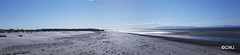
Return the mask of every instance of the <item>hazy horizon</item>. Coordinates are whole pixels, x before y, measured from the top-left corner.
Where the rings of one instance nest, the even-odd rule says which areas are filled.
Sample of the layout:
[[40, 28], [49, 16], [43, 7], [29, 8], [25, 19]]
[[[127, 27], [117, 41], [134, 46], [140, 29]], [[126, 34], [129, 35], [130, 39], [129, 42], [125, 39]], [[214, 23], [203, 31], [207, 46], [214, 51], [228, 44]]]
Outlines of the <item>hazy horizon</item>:
[[15, 29], [19, 28], [20, 29], [29, 29], [50, 28], [101, 28], [105, 29], [118, 28], [146, 28], [166, 26], [207, 26], [236, 25], [240, 25], [240, 0], [0, 0], [0, 21], [1, 19], [0, 25], [0, 29], [7, 29], [11, 28]]

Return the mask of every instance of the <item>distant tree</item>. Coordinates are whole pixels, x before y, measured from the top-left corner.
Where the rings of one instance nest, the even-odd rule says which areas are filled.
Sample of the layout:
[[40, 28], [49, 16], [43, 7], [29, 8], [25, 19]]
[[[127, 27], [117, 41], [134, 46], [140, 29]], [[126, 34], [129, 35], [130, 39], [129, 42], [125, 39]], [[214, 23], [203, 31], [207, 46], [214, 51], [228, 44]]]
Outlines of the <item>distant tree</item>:
[[15, 30], [11, 28], [11, 29], [8, 30], [13, 31]]
[[0, 33], [4, 33], [6, 31], [1, 29], [0, 28]]
[[14, 31], [14, 29], [11, 29], [7, 30], [8, 33], [10, 33]]

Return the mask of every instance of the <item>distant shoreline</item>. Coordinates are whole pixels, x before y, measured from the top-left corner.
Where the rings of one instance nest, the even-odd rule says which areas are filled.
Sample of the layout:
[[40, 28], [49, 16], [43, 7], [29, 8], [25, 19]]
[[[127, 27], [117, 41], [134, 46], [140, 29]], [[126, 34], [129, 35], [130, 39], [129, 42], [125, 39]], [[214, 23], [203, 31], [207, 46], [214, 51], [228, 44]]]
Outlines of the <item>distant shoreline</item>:
[[158, 38], [164, 39], [172, 41], [182, 42], [187, 43], [201, 45], [207, 46], [218, 47], [218, 49], [221, 49], [221, 46], [224, 45], [234, 45], [235, 47], [235, 49], [234, 50], [230, 50], [228, 51], [236, 52], [240, 53], [240, 42], [238, 41], [223, 41], [225, 40], [221, 41], [214, 41], [208, 40], [198, 39], [194, 39], [180, 38], [168, 37], [160, 36], [148, 35], [142, 34], [128, 33], [129, 34], [137, 35], [149, 37]]

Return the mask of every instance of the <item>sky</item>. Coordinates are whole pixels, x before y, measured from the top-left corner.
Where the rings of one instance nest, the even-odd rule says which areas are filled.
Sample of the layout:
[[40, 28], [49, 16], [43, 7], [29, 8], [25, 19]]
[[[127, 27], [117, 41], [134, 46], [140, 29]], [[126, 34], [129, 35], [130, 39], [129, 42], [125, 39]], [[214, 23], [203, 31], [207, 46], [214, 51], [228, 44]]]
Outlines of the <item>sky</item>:
[[0, 29], [17, 28], [27, 29], [50, 28], [104, 28], [108, 29], [115, 28], [147, 28], [151, 27], [170, 26], [204, 26], [227, 25], [240, 25], [240, 0], [0, 0]]

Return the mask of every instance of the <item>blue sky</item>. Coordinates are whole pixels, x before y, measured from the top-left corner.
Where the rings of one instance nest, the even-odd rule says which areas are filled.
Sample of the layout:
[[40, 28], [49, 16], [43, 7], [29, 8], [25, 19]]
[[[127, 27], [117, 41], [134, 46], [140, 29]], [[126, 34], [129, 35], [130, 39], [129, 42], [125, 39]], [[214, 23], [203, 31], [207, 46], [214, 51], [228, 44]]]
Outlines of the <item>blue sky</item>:
[[148, 27], [171, 26], [204, 26], [227, 25], [240, 25], [240, 0], [0, 0], [0, 28], [6, 29], [7, 28], [22, 28], [26, 29], [43, 28], [89, 28], [87, 27], [96, 28], [131, 28]]

